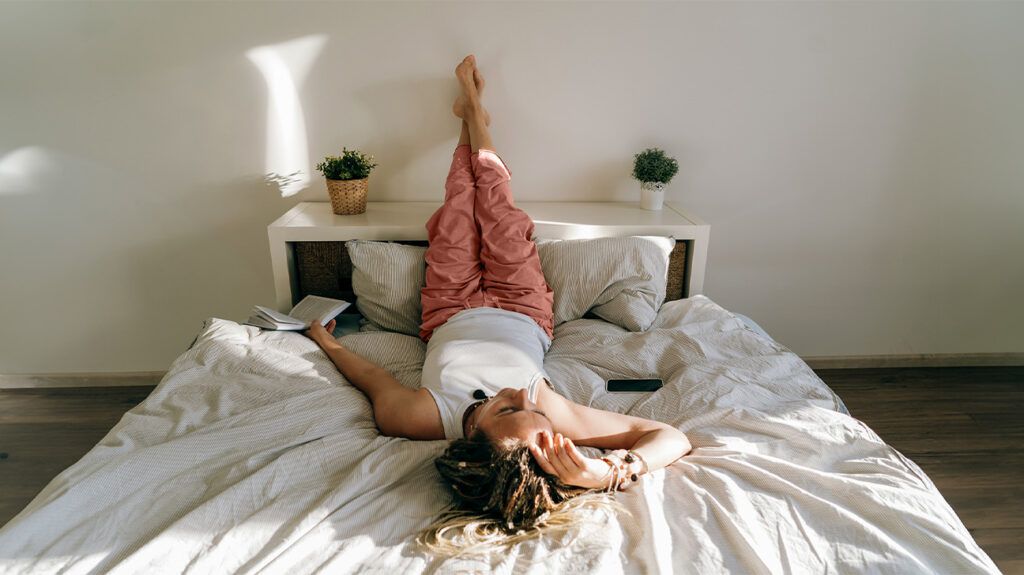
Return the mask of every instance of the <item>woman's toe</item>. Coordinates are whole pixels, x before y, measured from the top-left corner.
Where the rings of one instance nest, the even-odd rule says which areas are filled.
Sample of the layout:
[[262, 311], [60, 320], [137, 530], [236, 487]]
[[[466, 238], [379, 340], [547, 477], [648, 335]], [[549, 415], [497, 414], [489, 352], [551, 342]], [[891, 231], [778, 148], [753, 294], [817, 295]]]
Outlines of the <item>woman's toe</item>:
[[485, 85], [485, 82], [478, 68], [474, 68], [473, 75], [474, 75], [474, 79], [478, 92], [482, 92]]

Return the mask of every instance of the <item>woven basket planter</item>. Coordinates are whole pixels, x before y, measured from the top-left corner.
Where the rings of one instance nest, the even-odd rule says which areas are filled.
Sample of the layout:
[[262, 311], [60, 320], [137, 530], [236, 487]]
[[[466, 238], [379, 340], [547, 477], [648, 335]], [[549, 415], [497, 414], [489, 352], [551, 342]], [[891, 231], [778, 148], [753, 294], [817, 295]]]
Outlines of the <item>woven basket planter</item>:
[[345, 215], [363, 214], [366, 210], [368, 187], [368, 178], [354, 180], [338, 180], [326, 179], [329, 194], [334, 214]]

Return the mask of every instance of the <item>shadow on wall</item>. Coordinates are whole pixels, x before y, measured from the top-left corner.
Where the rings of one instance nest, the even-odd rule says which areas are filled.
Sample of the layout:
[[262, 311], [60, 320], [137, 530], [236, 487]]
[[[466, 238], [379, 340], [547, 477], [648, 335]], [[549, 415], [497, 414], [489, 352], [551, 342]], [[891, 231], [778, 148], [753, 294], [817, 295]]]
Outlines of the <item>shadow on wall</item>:
[[[391, 201], [407, 200], [421, 196], [424, 189], [438, 189], [436, 199], [440, 200], [449, 160], [460, 133], [460, 121], [452, 114], [451, 107], [458, 93], [457, 83], [449, 76], [402, 78], [374, 84], [352, 91], [352, 99], [360, 104], [360, 110], [369, 117], [367, 124], [371, 126], [366, 140], [359, 142], [358, 148], [374, 155], [379, 165], [371, 177], [371, 194], [373, 199], [381, 199], [382, 193]], [[587, 169], [562, 174], [559, 193], [564, 201], [588, 201], [639, 200], [639, 184], [631, 179], [632, 157], [629, 153], [606, 159], [589, 159]], [[503, 108], [502, 125], [511, 129], [540, 130], [544, 124], [533, 118], [523, 124], [518, 123], [515, 108], [498, 96], [496, 105]], [[538, 149], [522, 150], [522, 161], [548, 161], [551, 155]], [[549, 193], [523, 189], [516, 193], [534, 199], [550, 197]], [[501, 134], [495, 133], [496, 147], [502, 148]], [[423, 173], [431, 174], [431, 180], [423, 181]], [[530, 168], [525, 164], [522, 168], [524, 177]], [[544, 132], [537, 132], [532, 137], [541, 138]], [[516, 141], [521, 142], [524, 134], [518, 134]], [[311, 189], [317, 190], [316, 176]], [[572, 189], [577, 197], [566, 195]]]
[[370, 116], [373, 128], [360, 148], [374, 155], [380, 167], [373, 174], [372, 191], [392, 191], [395, 198], [408, 197], [425, 186], [442, 188], [447, 172], [447, 163], [438, 167], [436, 183], [413, 179], [417, 164], [427, 162], [432, 166], [425, 171], [433, 171], [436, 158], [433, 152], [440, 146], [454, 146], [461, 128], [459, 121], [451, 112], [451, 106], [457, 95], [457, 86], [450, 77], [412, 77], [377, 83], [355, 90], [352, 96]]
[[210, 316], [242, 322], [254, 303], [274, 301], [266, 226], [292, 206], [295, 202], [274, 192], [264, 201], [253, 201], [253, 192], [264, 185], [257, 175], [232, 179], [216, 186], [216, 194], [211, 194], [208, 186], [181, 192], [183, 202], [204, 206], [190, 211], [204, 221], [190, 231], [170, 238], [132, 245], [129, 256], [122, 255], [122, 263], [136, 297], [137, 317], [142, 317], [157, 309], [190, 310], [186, 317], [163, 323], [162, 330], [173, 331], [166, 339], [182, 342], [181, 349], [166, 349], [168, 362], [182, 352], [195, 335], [204, 319]]
[[[258, 174], [184, 188], [178, 182], [149, 178], [143, 173], [109, 169], [86, 158], [54, 148], [32, 146], [7, 155], [0, 183], [5, 204], [0, 214], [0, 240], [31, 247], [6, 253], [0, 290], [13, 301], [39, 305], [46, 301], [46, 321], [28, 321], [29, 312], [13, 312], [26, 320], [18, 338], [30, 343], [9, 358], [0, 352], [0, 365], [19, 366], [16, 372], [43, 372], [52, 361], [50, 346], [41, 343], [53, 340], [53, 321], [58, 323], [65, 361], [86, 371], [142, 370], [166, 366], [185, 349], [206, 317], [212, 316], [241, 321], [253, 303], [272, 302], [273, 292], [265, 227], [295, 202], [274, 192], [264, 200], [254, 201], [254, 192], [264, 185]], [[103, 363], [119, 356], [110, 349], [122, 350], [125, 364], [116, 368]]]

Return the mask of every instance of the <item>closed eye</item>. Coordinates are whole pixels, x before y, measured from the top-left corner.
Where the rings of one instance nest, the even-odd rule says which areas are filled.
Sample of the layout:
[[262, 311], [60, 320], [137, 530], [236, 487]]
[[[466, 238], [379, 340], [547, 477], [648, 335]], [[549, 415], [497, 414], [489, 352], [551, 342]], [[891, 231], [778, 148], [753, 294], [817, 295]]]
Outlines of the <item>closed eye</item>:
[[[512, 406], [507, 406], [502, 408], [498, 411], [497, 415], [503, 415], [515, 412], [522, 411], [520, 408]], [[548, 417], [543, 411], [534, 409], [536, 410], [529, 410], [541, 415], [546, 418]]]

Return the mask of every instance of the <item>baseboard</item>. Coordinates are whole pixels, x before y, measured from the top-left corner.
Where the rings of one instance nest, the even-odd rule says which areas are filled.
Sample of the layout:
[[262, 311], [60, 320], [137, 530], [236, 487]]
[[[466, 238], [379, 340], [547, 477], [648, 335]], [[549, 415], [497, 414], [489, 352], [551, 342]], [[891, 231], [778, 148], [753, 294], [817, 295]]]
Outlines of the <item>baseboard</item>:
[[[973, 367], [996, 366], [1024, 366], [1024, 353], [1010, 352], [1006, 353], [943, 354], [875, 355], [843, 356], [810, 356], [801, 358], [813, 369], [915, 368], [924, 367]], [[0, 389], [31, 388], [106, 387], [133, 386], [156, 386], [167, 372], [159, 371], [143, 372], [27, 374], [0, 375]]]
[[1016, 366], [1024, 366], [1024, 353], [1018, 352], [1001, 353], [939, 354], [875, 355], [843, 356], [810, 356], [801, 358], [813, 369], [852, 369], [877, 368], [959, 367]]
[[29, 388], [105, 387], [138, 386], [156, 386], [167, 372], [161, 371], [151, 371], [149, 372], [123, 372], [103, 373], [99, 372], [83, 373], [37, 374], [22, 374], [0, 375], [0, 389]]

